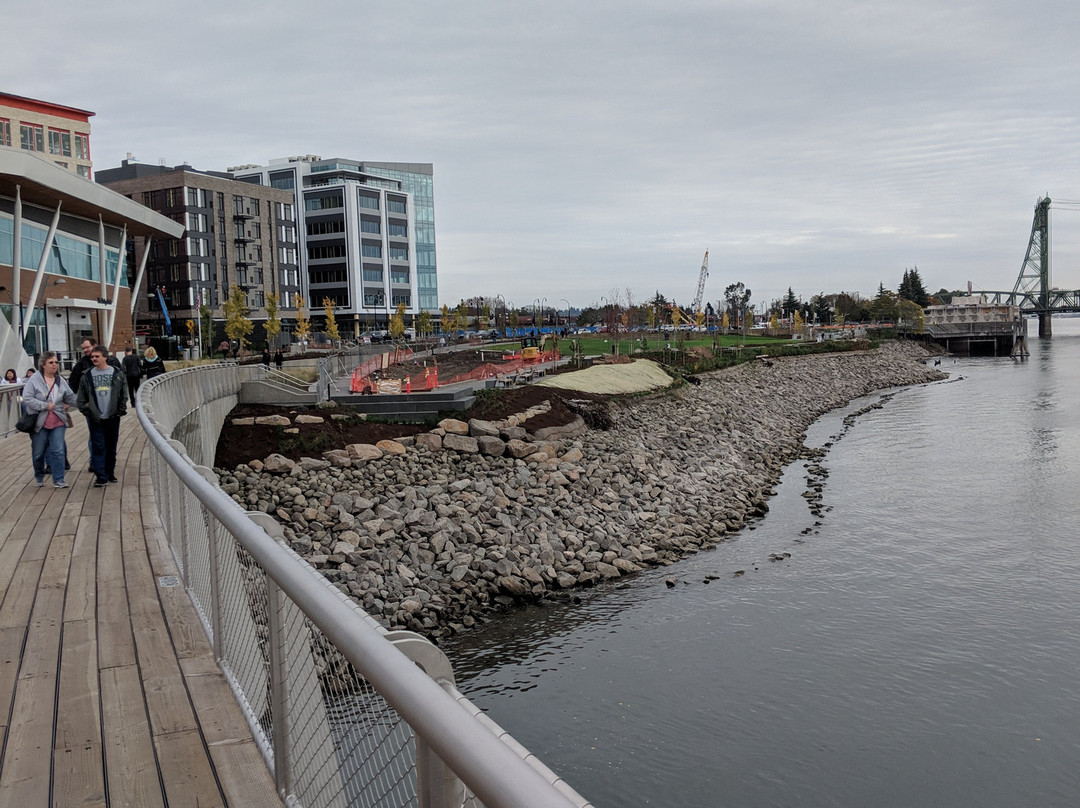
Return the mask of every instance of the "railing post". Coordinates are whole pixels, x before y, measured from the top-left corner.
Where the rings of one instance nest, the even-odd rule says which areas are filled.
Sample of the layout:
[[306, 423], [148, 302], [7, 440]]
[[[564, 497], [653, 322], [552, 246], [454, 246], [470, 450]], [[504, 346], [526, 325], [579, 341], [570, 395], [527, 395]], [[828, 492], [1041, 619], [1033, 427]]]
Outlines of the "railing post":
[[222, 594], [221, 590], [218, 530], [218, 523], [209, 510], [203, 506], [202, 511], [207, 531], [210, 566], [211, 615], [212, 639], [215, 657], [219, 662], [224, 656]]
[[284, 645], [286, 641], [282, 623], [282, 593], [277, 584], [268, 576], [264, 576], [267, 596], [267, 616], [271, 717], [271, 732], [273, 749], [275, 786], [284, 800], [291, 790], [290, 751], [289, 747], [287, 705], [287, 663]]

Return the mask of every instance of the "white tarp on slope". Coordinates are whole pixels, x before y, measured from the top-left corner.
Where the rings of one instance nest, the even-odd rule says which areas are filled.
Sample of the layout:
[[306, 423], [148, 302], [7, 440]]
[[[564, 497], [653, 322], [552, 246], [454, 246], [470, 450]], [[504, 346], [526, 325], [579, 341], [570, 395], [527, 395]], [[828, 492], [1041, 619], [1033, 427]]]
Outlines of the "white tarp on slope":
[[626, 364], [596, 365], [584, 370], [561, 374], [538, 381], [537, 385], [555, 387], [599, 394], [612, 394], [635, 393], [669, 386], [673, 380], [658, 364], [650, 360], [640, 359]]

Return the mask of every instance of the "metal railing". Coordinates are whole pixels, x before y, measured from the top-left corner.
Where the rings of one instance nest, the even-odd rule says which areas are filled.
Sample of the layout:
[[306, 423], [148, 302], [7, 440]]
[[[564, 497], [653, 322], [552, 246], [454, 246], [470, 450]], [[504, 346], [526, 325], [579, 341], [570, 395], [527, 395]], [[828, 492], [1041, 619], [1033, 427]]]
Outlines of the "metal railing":
[[0, 385], [0, 439], [16, 432], [15, 426], [21, 414], [21, 408], [23, 383], [7, 384]]
[[215, 473], [208, 466], [220, 427], [238, 397], [241, 375], [235, 366], [221, 365], [180, 370], [144, 382], [138, 393], [137, 413], [152, 446], [152, 478], [162, 522], [180, 571], [182, 582], [199, 612], [218, 659], [287, 804], [298, 806], [365, 806], [583, 808], [590, 804], [474, 707], [454, 688], [452, 671], [443, 653], [417, 634], [387, 631], [281, 541], [282, 530], [267, 514], [246, 512], [218, 487]]
[[331, 389], [337, 392], [336, 380], [349, 376], [355, 367], [360, 364], [360, 347], [352, 346], [345, 350], [318, 360], [317, 401], [328, 400]]

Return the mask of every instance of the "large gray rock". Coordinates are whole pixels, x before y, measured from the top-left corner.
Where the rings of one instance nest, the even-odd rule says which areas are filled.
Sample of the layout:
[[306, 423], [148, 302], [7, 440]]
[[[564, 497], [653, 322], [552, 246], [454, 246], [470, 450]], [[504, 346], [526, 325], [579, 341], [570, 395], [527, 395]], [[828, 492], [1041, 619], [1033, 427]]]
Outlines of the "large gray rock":
[[485, 456], [500, 457], [506, 452], [506, 444], [503, 440], [496, 436], [479, 436], [475, 438], [480, 454]]
[[278, 474], [289, 473], [294, 469], [296, 464], [291, 460], [279, 454], [275, 453], [265, 458], [263, 462], [263, 470], [273, 474]]
[[469, 424], [458, 419], [448, 418], [442, 420], [436, 425], [447, 434], [460, 435], [464, 436], [469, 434]]
[[499, 437], [500, 431], [499, 427], [493, 422], [481, 419], [473, 418], [468, 422], [469, 432], [468, 434], [474, 437]]
[[351, 460], [355, 462], [365, 462], [381, 458], [384, 452], [376, 446], [369, 444], [350, 444], [346, 448]]
[[479, 450], [477, 439], [464, 435], [453, 433], [448, 433], [443, 439], [443, 446], [445, 449], [467, 454], [477, 454]]

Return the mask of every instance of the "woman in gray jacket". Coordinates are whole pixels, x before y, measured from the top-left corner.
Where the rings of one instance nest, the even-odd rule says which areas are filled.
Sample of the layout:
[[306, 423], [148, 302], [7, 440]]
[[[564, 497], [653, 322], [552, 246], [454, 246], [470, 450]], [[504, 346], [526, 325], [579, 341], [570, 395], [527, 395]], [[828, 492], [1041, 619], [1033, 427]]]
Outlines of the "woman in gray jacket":
[[50, 467], [54, 488], [67, 488], [64, 476], [66, 451], [65, 436], [66, 429], [72, 425], [67, 409], [76, 403], [76, 396], [59, 372], [59, 363], [56, 353], [49, 351], [40, 356], [40, 372], [26, 378], [23, 389], [23, 405], [28, 413], [34, 413], [38, 416], [31, 437], [33, 466], [36, 486], [43, 487], [46, 464]]

